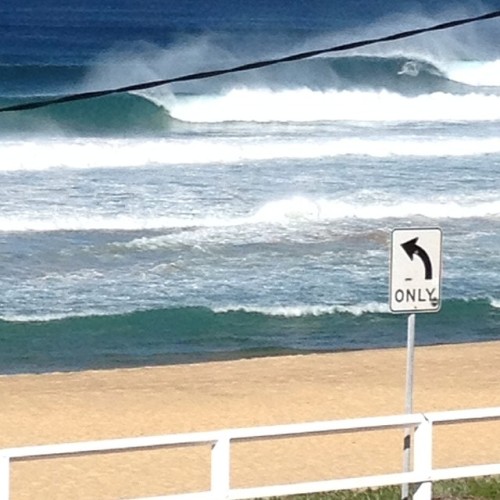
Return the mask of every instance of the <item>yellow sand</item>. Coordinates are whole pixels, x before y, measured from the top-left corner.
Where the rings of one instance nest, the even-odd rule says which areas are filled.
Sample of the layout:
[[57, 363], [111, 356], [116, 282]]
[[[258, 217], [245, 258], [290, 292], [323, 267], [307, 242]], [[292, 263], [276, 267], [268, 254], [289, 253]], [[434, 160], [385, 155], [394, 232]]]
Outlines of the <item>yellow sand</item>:
[[[135, 369], [0, 377], [0, 447], [80, 441], [277, 424], [404, 413], [406, 352], [403, 348], [342, 353], [306, 355]], [[209, 486], [209, 447], [203, 446], [174, 450], [144, 451], [14, 462], [12, 466], [11, 486], [13, 499], [113, 499], [202, 490]], [[235, 444], [232, 450], [232, 483], [235, 487], [326, 479], [368, 473], [397, 472], [402, 468], [402, 430]], [[417, 348], [415, 362], [414, 411], [427, 411], [500, 406], [500, 342]], [[434, 460], [437, 467], [500, 461], [500, 422], [441, 427], [436, 431]]]

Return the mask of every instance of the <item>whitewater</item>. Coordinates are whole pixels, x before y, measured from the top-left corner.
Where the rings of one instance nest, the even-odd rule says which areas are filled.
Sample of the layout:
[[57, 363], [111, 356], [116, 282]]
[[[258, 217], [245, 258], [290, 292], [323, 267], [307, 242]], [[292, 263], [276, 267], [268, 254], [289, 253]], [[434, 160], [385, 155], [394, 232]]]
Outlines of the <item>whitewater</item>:
[[[440, 227], [443, 232], [443, 310], [417, 316], [417, 343], [451, 343], [498, 339], [500, 332], [500, 139], [499, 22], [492, 22], [360, 51], [215, 79], [0, 115], [0, 343], [0, 373], [10, 373], [149, 365], [221, 358], [396, 346], [405, 345], [406, 317], [388, 311], [390, 231], [400, 227]], [[343, 17], [328, 2], [288, 3], [285, 17], [269, 4], [211, 6], [212, 17], [202, 15], [198, 1], [160, 11], [126, 1], [119, 5], [110, 1], [104, 17], [101, 3], [72, 9], [55, 0], [42, 14], [37, 6], [30, 11], [4, 13], [23, 36], [0, 46], [0, 106], [76, 92], [94, 90], [229, 66], [257, 59], [397, 31], [402, 23], [409, 28], [464, 15], [463, 9], [424, 3], [419, 13], [406, 1], [397, 6], [368, 3], [364, 9], [342, 4]], [[44, 36], [51, 31], [60, 35], [57, 46]]]

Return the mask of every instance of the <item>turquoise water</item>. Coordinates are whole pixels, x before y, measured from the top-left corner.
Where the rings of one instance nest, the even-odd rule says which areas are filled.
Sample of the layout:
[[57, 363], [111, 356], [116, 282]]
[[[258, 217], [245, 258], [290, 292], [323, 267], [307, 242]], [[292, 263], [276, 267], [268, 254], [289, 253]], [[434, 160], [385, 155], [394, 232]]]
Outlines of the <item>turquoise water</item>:
[[[443, 231], [443, 307], [440, 313], [418, 315], [417, 343], [430, 344], [499, 339], [500, 330], [500, 138], [499, 21], [492, 21], [391, 44], [210, 80], [15, 113], [0, 114], [0, 373], [10, 373], [136, 366], [273, 354], [404, 346], [407, 317], [388, 312], [389, 236], [395, 227], [441, 227]], [[454, 4], [399, 2], [288, 2], [219, 2], [215, 5], [192, 1], [171, 5], [158, 2], [86, 2], [76, 8], [55, 0], [43, 4], [24, 2], [22, 7], [4, 2], [0, 8], [0, 106], [68, 93], [100, 89], [223, 67], [427, 25], [484, 12]]]

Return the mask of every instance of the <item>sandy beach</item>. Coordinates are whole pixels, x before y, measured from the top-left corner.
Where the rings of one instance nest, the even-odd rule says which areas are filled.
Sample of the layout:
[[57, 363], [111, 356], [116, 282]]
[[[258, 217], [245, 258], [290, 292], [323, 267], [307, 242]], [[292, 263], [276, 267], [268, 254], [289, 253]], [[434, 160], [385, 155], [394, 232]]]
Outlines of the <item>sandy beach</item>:
[[[188, 432], [241, 427], [396, 414], [404, 412], [406, 349], [378, 350], [277, 357], [135, 369], [8, 376], [0, 376], [0, 428], [0, 446], [5, 447]], [[209, 484], [209, 447], [178, 450], [158, 450], [17, 462], [12, 465], [11, 489], [13, 499], [111, 499], [201, 490]], [[234, 445], [232, 460], [232, 485], [244, 486], [318, 480], [367, 473], [396, 472], [402, 468], [402, 432], [391, 431], [269, 441]], [[500, 341], [449, 346], [420, 347], [416, 350], [414, 405], [415, 411], [428, 411], [500, 406]], [[435, 432], [435, 464], [439, 466], [462, 465], [500, 460], [500, 422], [442, 427]]]

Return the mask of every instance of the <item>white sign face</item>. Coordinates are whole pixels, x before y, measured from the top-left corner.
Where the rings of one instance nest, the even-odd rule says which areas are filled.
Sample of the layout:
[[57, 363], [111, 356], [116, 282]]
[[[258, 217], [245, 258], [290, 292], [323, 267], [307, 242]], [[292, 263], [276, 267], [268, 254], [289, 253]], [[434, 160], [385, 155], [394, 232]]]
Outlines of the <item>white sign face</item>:
[[441, 306], [441, 279], [442, 257], [442, 233], [440, 228], [425, 228], [417, 229], [406, 228], [402, 229], [393, 229], [391, 243], [390, 290], [390, 311], [403, 313], [424, 312], [438, 312]]

